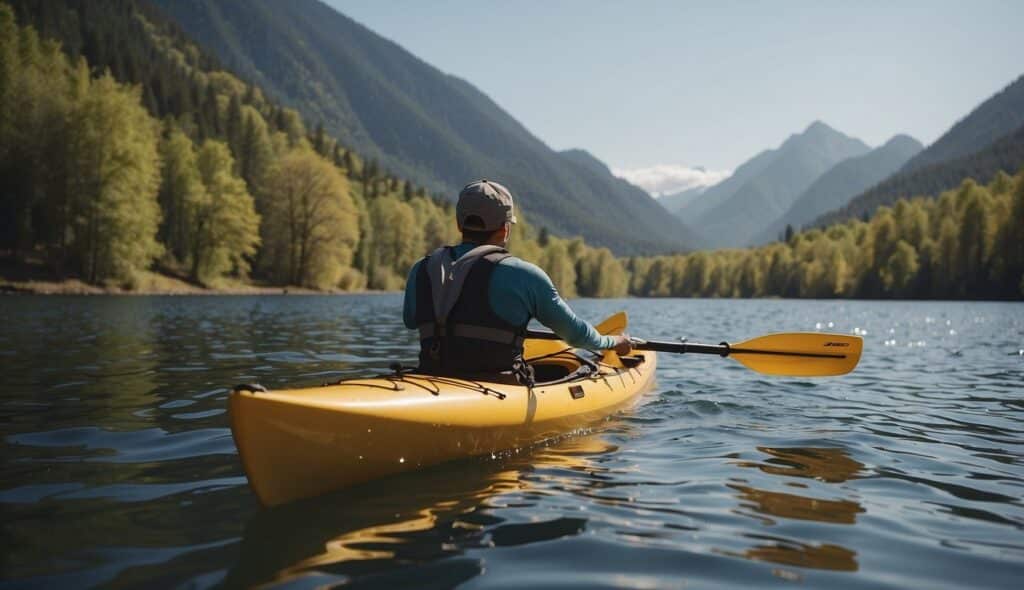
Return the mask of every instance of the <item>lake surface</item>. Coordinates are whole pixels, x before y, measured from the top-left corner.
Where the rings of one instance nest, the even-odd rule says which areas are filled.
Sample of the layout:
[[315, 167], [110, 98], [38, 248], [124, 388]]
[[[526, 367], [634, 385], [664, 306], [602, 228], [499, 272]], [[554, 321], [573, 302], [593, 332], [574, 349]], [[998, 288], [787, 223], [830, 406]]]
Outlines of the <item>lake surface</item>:
[[3, 549], [0, 588], [83, 587], [143, 588], [278, 585], [298, 589], [346, 584], [353, 587], [640, 587], [1017, 588], [1024, 575], [1024, 303], [671, 300], [574, 300], [575, 309], [592, 321], [625, 308], [637, 337], [737, 342], [767, 332], [828, 330], [865, 335], [865, 355], [857, 371], [841, 378], [805, 379], [762, 377], [725, 358], [659, 355], [658, 386], [629, 411], [595, 426], [591, 431], [505, 456], [456, 462], [271, 510], [261, 510], [249, 489], [228, 428], [226, 396], [232, 384], [257, 381], [271, 388], [384, 372], [393, 360], [413, 361], [417, 344], [398, 319], [400, 296], [153, 297], [0, 297], [0, 429], [3, 457], [0, 503]]

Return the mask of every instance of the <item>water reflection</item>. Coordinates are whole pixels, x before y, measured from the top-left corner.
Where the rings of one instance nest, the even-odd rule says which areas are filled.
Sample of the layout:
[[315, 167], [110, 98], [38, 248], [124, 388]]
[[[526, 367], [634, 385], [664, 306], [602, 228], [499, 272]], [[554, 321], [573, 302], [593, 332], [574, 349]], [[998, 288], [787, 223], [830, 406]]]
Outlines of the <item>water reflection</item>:
[[737, 464], [743, 467], [754, 467], [768, 474], [807, 478], [811, 478], [830, 483], [839, 483], [860, 477], [864, 468], [863, 464], [851, 458], [845, 450], [840, 448], [777, 448], [758, 446], [758, 451], [772, 456], [762, 463], [742, 462]]
[[[855, 525], [858, 514], [866, 512], [859, 502], [847, 499], [823, 499], [810, 496], [766, 490], [738, 483], [729, 483], [728, 487], [736, 491], [742, 508], [764, 516], [841, 525]], [[864, 465], [850, 456], [844, 449], [807, 447], [787, 448], [757, 447], [759, 451], [771, 457], [762, 462], [739, 462], [739, 467], [754, 468], [771, 475], [812, 479], [830, 484], [840, 483], [859, 478], [864, 470]], [[856, 551], [833, 543], [809, 543], [771, 536], [748, 534], [744, 537], [764, 541], [740, 553], [725, 550], [720, 553], [754, 560], [810, 568], [840, 571], [857, 571]], [[777, 524], [773, 518], [764, 523], [770, 525]]]
[[748, 535], [752, 538], [763, 539], [769, 541], [749, 549], [742, 554], [723, 552], [725, 554], [749, 559], [799, 567], [850, 572], [858, 570], [859, 566], [855, 558], [857, 553], [846, 548], [832, 544], [824, 544], [816, 545], [797, 542], [790, 540], [754, 535]]
[[741, 485], [728, 484], [728, 487], [738, 491], [741, 505], [762, 514], [786, 518], [840, 524], [855, 524], [857, 514], [865, 512], [860, 503], [848, 500], [826, 500], [793, 494], [768, 491]]
[[[574, 301], [582, 315], [593, 319], [626, 307], [637, 333], [666, 340], [686, 332], [699, 339], [739, 337], [787, 326], [813, 328], [815, 321], [834, 321], [844, 331], [858, 325], [872, 344], [856, 373], [835, 380], [760, 380], [739, 366], [716, 358], [663, 355], [658, 366], [663, 389], [626, 417], [601, 426], [597, 436], [580, 436], [512, 457], [447, 466], [262, 514], [244, 479], [224, 413], [226, 388], [241, 382], [302, 385], [386, 371], [390, 361], [414, 359], [417, 344], [396, 315], [400, 294], [344, 297], [1, 298], [0, 309], [0, 455], [0, 533], [6, 543], [0, 565], [0, 589], [32, 587], [205, 588], [215, 584], [385, 587], [478, 585], [493, 587], [669, 587], [758, 588], [803, 581], [807, 587], [866, 588], [894, 586], [1015, 588], [1020, 585], [1024, 440], [1023, 364], [1018, 354], [1024, 329], [1024, 304], [679, 300]], [[927, 348], [882, 347], [882, 338], [928, 342]]]
[[[245, 587], [269, 583], [285, 583], [302, 577], [320, 583], [339, 583], [370, 575], [383, 586], [417, 584], [427, 575], [453, 585], [481, 574], [482, 563], [464, 556], [472, 548], [522, 545], [579, 534], [586, 527], [586, 519], [564, 517], [541, 522], [511, 523], [493, 515], [491, 508], [511, 506], [499, 498], [514, 493], [517, 507], [543, 494], [531, 477], [539, 470], [551, 469], [584, 472], [596, 470], [590, 458], [615, 448], [593, 433], [560, 441], [550, 447], [525, 450], [497, 459], [473, 459], [446, 464], [422, 471], [407, 473], [332, 494], [261, 511], [247, 523], [238, 563], [231, 569], [224, 583], [226, 587]], [[407, 567], [395, 568], [397, 562]]]

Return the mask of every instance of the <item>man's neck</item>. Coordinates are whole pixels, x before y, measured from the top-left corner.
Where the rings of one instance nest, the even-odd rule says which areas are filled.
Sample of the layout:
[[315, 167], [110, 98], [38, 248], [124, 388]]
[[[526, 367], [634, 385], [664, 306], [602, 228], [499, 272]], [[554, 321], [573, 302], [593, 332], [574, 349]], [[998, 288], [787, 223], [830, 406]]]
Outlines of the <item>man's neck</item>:
[[463, 240], [460, 245], [468, 245], [475, 248], [484, 245], [492, 245], [497, 246], [503, 248], [507, 248], [506, 245], [497, 241], [490, 241], [482, 243], [474, 242], [467, 240]]

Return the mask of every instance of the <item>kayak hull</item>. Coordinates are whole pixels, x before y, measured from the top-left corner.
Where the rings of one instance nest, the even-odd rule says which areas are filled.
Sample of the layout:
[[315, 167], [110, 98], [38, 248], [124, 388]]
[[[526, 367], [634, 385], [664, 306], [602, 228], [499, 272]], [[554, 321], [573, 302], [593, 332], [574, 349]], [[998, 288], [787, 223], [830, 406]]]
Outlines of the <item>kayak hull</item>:
[[586, 427], [631, 404], [653, 385], [657, 356], [652, 352], [640, 352], [612, 363], [599, 363], [585, 376], [577, 356], [567, 350], [545, 358], [544, 365], [559, 367], [577, 376], [531, 387], [406, 373], [366, 379], [349, 380], [320, 387], [271, 391], [253, 391], [236, 388], [228, 398], [232, 433], [251, 486], [264, 506], [272, 506], [321, 494], [377, 478], [461, 458], [498, 453], [530, 445]]

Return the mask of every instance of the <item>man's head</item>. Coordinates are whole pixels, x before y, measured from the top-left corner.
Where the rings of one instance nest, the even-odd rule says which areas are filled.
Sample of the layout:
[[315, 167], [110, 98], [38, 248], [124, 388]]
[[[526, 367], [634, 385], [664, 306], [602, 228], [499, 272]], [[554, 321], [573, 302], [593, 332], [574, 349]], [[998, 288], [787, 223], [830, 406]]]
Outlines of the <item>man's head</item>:
[[457, 223], [465, 241], [478, 244], [488, 244], [503, 245], [507, 243], [511, 224], [516, 223], [512, 197], [508, 189], [498, 183], [484, 179], [469, 184], [460, 192], [456, 209]]

